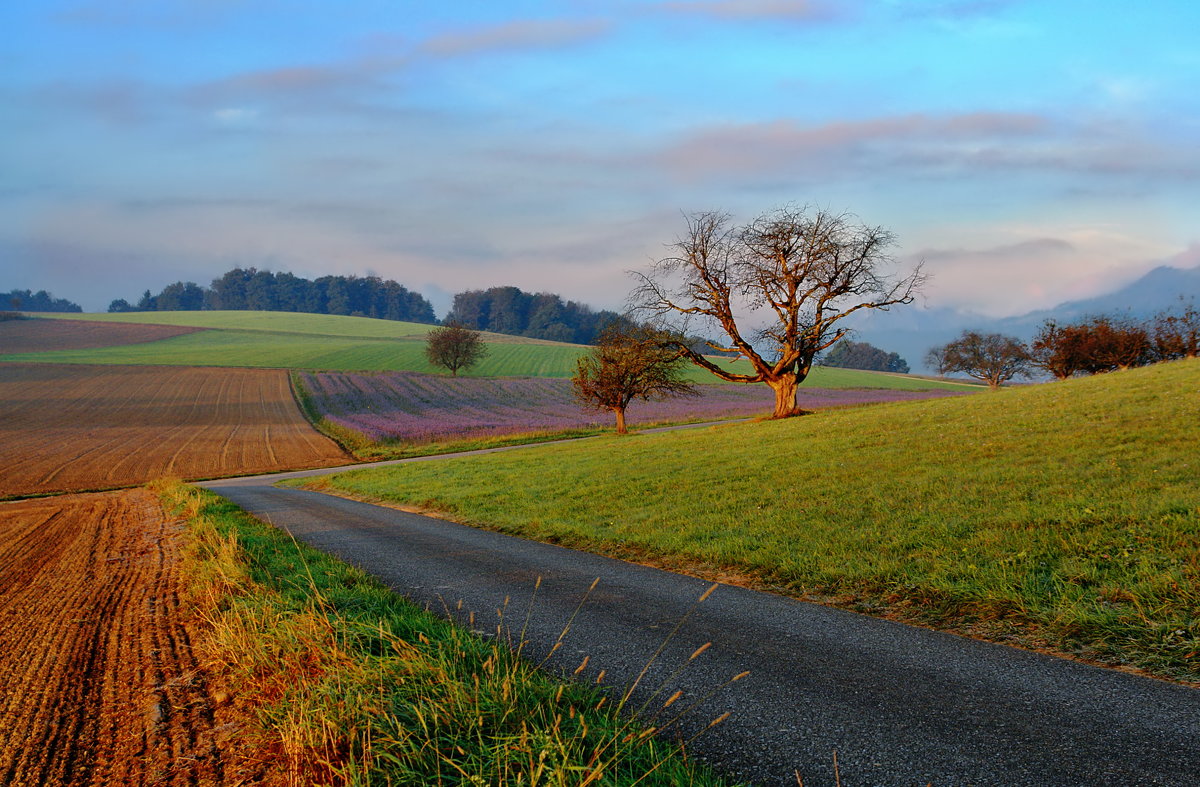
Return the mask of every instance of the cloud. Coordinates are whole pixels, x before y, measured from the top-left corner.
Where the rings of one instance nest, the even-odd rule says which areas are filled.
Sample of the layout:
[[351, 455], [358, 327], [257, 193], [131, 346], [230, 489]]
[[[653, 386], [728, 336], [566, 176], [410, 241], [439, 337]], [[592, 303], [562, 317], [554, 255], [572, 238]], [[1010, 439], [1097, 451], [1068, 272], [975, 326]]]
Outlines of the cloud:
[[1043, 133], [1049, 123], [1038, 115], [1011, 113], [971, 113], [944, 117], [915, 114], [806, 126], [790, 119], [761, 123], [730, 125], [704, 129], [657, 153], [658, 163], [677, 174], [701, 177], [729, 173], [778, 173], [782, 170], [811, 173], [815, 170], [843, 169], [848, 162], [885, 164], [891, 166], [904, 162], [942, 168], [957, 160], [982, 160], [991, 149], [1002, 150], [999, 141], [1004, 140], [1006, 148], [1014, 138], [1031, 138]]
[[671, 14], [709, 17], [727, 20], [787, 20], [799, 22], [827, 22], [845, 17], [845, 4], [839, 6], [830, 2], [817, 2], [813, 0], [694, 0], [692, 1], [664, 2], [655, 6], [655, 10]]
[[502, 24], [455, 31], [426, 39], [417, 50], [422, 54], [440, 57], [458, 57], [486, 52], [560, 48], [598, 39], [608, 33], [612, 26], [609, 21], [597, 19], [585, 20], [518, 20]]
[[293, 107], [306, 107], [318, 111], [329, 109], [331, 104], [355, 103], [369, 93], [383, 90], [378, 69], [355, 63], [330, 63], [332, 64], [300, 65], [249, 71], [195, 85], [185, 91], [188, 102], [213, 107], [214, 112], [230, 107], [238, 107], [247, 111], [255, 111], [255, 105], [260, 103]]
[[792, 119], [709, 127], [689, 134], [651, 154], [649, 161], [683, 180], [725, 180], [732, 176], [752, 183], [760, 178], [803, 180], [834, 176], [861, 179], [906, 177], [941, 178], [987, 173], [993, 175], [1071, 173], [1085, 176], [1151, 178], [1184, 183], [1200, 175], [1200, 151], [1194, 146], [1145, 138], [1132, 129], [1106, 129], [1080, 121], [1066, 123], [1030, 113], [977, 112], [954, 115], [911, 114], [807, 125]]
[[1192, 243], [1184, 250], [1170, 257], [1165, 261], [1168, 266], [1186, 269], [1200, 267], [1200, 243]]
[[[1120, 288], [1161, 262], [1167, 248], [1107, 227], [1059, 228], [1061, 237], [1049, 236], [1033, 237], [1011, 243], [979, 248], [929, 248], [911, 255], [912, 260], [923, 259], [930, 277], [924, 293], [933, 306], [948, 306], [993, 317], [1017, 315], [1071, 301], [1093, 297]], [[1186, 252], [1171, 259], [1186, 259]]]
[[42, 85], [32, 90], [31, 97], [35, 102], [69, 110], [79, 110], [108, 124], [125, 127], [143, 124], [155, 115], [161, 91], [149, 83], [136, 78], [122, 78], [80, 83], [57, 81]]
[[259, 111], [252, 108], [238, 107], [223, 107], [212, 112], [215, 121], [222, 125], [231, 126], [239, 126], [251, 123], [260, 115]]

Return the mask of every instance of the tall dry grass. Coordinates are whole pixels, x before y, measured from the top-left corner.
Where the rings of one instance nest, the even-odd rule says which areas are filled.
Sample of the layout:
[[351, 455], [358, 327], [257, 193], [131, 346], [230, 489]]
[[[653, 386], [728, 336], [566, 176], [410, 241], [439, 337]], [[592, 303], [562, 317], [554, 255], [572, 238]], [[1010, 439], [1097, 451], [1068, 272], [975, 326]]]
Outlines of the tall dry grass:
[[206, 615], [206, 634], [198, 646], [204, 664], [236, 702], [248, 707], [257, 719], [261, 747], [279, 781], [292, 784], [676, 785], [721, 785], [729, 782], [687, 757], [679, 742], [669, 737], [695, 701], [660, 688], [634, 708], [632, 686], [607, 691], [554, 678], [519, 656], [524, 645], [523, 630], [510, 642], [502, 625], [493, 639], [476, 636], [405, 601], [362, 572], [303, 545], [212, 494], [175, 482], [157, 487], [166, 507], [188, 521], [189, 543], [186, 556], [193, 605]]

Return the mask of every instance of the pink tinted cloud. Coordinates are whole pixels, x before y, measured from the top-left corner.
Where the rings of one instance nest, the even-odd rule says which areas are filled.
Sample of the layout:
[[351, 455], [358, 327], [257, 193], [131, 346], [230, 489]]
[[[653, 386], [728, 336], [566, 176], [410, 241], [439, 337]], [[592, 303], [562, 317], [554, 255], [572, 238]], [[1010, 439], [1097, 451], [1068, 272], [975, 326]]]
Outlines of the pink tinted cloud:
[[674, 14], [705, 16], [731, 20], [780, 19], [820, 22], [830, 21], [844, 16], [845, 4], [839, 6], [832, 3], [809, 0], [694, 0], [692, 1], [666, 2], [658, 4], [657, 10]]
[[1017, 113], [981, 113], [950, 116], [906, 115], [806, 126], [790, 119], [760, 123], [732, 125], [706, 129], [661, 152], [657, 158], [666, 168], [683, 172], [776, 171], [782, 166], [817, 163], [830, 164], [847, 158], [868, 155], [911, 159], [923, 157], [929, 147], [937, 146], [939, 156], [950, 154], [949, 144], [984, 143], [993, 144], [1000, 139], [1033, 137], [1045, 131], [1049, 123], [1039, 116]]
[[192, 90], [193, 95], [202, 99], [224, 101], [232, 98], [253, 97], [276, 97], [286, 95], [308, 95], [333, 93], [361, 86], [370, 82], [374, 74], [364, 69], [342, 64], [291, 66], [245, 72], [199, 85]]
[[1189, 244], [1186, 249], [1171, 257], [1166, 261], [1170, 266], [1185, 269], [1200, 267], [1200, 242]]
[[57, 82], [40, 87], [35, 92], [36, 99], [58, 106], [80, 110], [113, 125], [127, 126], [145, 123], [152, 114], [157, 99], [161, 91], [156, 87], [136, 79], [127, 78], [100, 81], [88, 84]]
[[1146, 133], [1119, 128], [1099, 134], [1085, 124], [1056, 121], [1034, 113], [976, 112], [953, 115], [910, 114], [806, 125], [793, 119], [709, 127], [692, 133], [648, 156], [651, 163], [685, 180], [738, 176], [750, 179], [783, 176], [794, 178], [835, 172], [870, 177], [874, 174], [941, 177], [957, 173], [1064, 173], [1101, 178], [1188, 180], [1200, 177], [1200, 148], [1156, 139]]
[[1137, 238], [1094, 228], [1064, 228], [1065, 238], [1045, 236], [993, 247], [925, 249], [912, 255], [913, 259], [924, 259], [930, 278], [924, 292], [931, 303], [952, 304], [958, 308], [992, 316], [1010, 316], [1071, 301], [1094, 297], [1121, 287], [1163, 262], [1174, 267], [1188, 268], [1200, 263], [1200, 244], [1165, 259]]
[[456, 31], [428, 39], [419, 48], [422, 53], [433, 56], [450, 57], [493, 51], [554, 48], [572, 45], [602, 37], [612, 28], [609, 21], [595, 20], [519, 20], [502, 24]]

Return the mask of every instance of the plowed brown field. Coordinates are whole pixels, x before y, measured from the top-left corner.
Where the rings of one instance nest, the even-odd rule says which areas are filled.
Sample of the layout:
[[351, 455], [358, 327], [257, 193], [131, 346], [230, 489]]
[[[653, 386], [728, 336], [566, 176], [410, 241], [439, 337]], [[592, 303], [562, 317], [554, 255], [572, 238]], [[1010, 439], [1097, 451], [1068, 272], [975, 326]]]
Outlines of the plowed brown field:
[[287, 373], [281, 370], [14, 364], [0, 364], [0, 497], [51, 492], [96, 490], [136, 484], [166, 475], [189, 479], [334, 465], [349, 461], [338, 446], [315, 430], [302, 416], [291, 394]]
[[89, 349], [155, 341], [201, 330], [197, 328], [161, 325], [142, 325], [88, 321], [45, 319], [24, 319], [18, 320], [0, 321], [0, 354], [66, 350]]
[[155, 498], [143, 488], [121, 492], [0, 503], [0, 710], [0, 785], [109, 785], [114, 784], [215, 785], [240, 782], [254, 775], [229, 767], [240, 731], [231, 708], [215, 709], [190, 645], [195, 629], [180, 607], [179, 525], [168, 522]]

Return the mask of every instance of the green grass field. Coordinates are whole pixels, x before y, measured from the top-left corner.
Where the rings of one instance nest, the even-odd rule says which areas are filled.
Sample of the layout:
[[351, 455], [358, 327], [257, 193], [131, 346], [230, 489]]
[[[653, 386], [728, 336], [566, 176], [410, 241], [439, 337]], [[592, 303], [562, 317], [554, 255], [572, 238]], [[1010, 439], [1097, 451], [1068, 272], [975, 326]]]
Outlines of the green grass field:
[[387, 339], [422, 338], [434, 325], [360, 317], [284, 312], [247, 311], [228, 311], [185, 311], [110, 313], [60, 313], [38, 315], [45, 318], [142, 324], [158, 324], [213, 329], [304, 334], [357, 338]]
[[[366, 339], [342, 336], [219, 329], [198, 332], [154, 342], [88, 350], [60, 351], [0, 356], [0, 360], [117, 365], [171, 365], [282, 368], [309, 370], [357, 371], [384, 371], [405, 370], [438, 373], [425, 359], [423, 339]], [[581, 349], [570, 345], [544, 345], [489, 341], [489, 356], [466, 373], [472, 376], [568, 376], [566, 369], [571, 368]]]
[[682, 567], [710, 576], [733, 571], [755, 584], [848, 607], [1117, 664], [1132, 664], [1166, 677], [1200, 679], [1200, 362], [1194, 359], [1087, 378], [965, 397], [822, 412], [810, 417], [614, 439], [341, 474], [323, 482], [348, 494], [441, 510], [455, 519], [529, 537]]
[[[161, 312], [53, 315], [57, 318], [176, 325], [209, 329], [160, 341], [97, 349], [0, 355], [0, 361], [23, 361], [117, 365], [169, 365], [257, 367], [339, 371], [410, 371], [438, 373], [424, 358], [424, 334], [433, 326], [368, 318], [274, 312]], [[586, 348], [576, 345], [485, 333], [490, 355], [463, 375], [489, 377], [510, 376], [569, 377], [575, 372], [575, 361]], [[854, 370], [817, 367], [805, 384], [815, 387], [840, 388], [881, 388], [905, 390], [971, 389], [979, 386]], [[712, 374], [695, 367], [689, 375], [702, 384], [719, 382]], [[737, 371], [749, 370], [743, 360], [732, 364]]]

